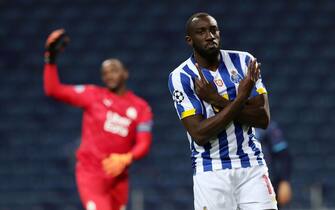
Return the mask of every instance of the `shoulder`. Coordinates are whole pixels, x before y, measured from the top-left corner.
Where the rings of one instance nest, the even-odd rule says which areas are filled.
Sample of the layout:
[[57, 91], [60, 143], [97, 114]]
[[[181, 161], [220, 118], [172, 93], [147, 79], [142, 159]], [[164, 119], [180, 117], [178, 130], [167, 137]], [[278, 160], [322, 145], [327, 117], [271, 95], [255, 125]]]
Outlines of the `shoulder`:
[[198, 77], [196, 68], [191, 59], [190, 57], [189, 59], [188, 59], [182, 63], [175, 69], [169, 74], [168, 82], [168, 86], [171, 93], [173, 92], [173, 89], [183, 86], [191, 86], [193, 78]]
[[85, 87], [91, 90], [100, 91], [107, 89], [103, 87], [101, 87], [93, 84], [84, 85], [87, 86]]
[[196, 75], [195, 67], [191, 59], [192, 58], [189, 58], [183, 62], [169, 74], [169, 80], [172, 80], [177, 78], [181, 75], [179, 74], [184, 74], [188, 76], [192, 77]]
[[76, 85], [73, 86], [75, 92], [80, 94], [81, 93], [90, 93], [100, 91], [98, 90], [103, 88], [100, 87], [95, 85], [89, 84], [84, 84], [86, 85], [80, 84]]
[[[135, 109], [129, 109], [128, 107], [127, 113], [128, 114], [132, 114], [128, 112], [132, 112], [138, 113], [139, 118], [137, 119], [140, 121], [147, 120], [151, 120], [153, 116], [152, 108], [151, 108], [149, 104], [146, 100], [130, 91], [129, 92], [128, 96], [130, 103], [131, 101], [131, 107]], [[133, 110], [135, 111], [132, 111]], [[137, 117], [137, 114], [136, 115]]]
[[149, 103], [146, 100], [132, 92], [133, 91], [129, 91], [128, 95], [130, 100], [131, 100], [132, 104], [137, 107], [141, 109], [141, 108], [150, 107]]
[[254, 59], [254, 56], [250, 53], [245, 51], [231, 50], [221, 50], [221, 53], [225, 55], [237, 55], [241, 57], [245, 57], [247, 59]]
[[172, 71], [170, 72], [169, 77], [169, 83], [171, 79], [172, 80], [176, 79], [181, 72], [183, 72], [183, 68], [187, 65], [187, 60], [182, 63], [176, 68]]

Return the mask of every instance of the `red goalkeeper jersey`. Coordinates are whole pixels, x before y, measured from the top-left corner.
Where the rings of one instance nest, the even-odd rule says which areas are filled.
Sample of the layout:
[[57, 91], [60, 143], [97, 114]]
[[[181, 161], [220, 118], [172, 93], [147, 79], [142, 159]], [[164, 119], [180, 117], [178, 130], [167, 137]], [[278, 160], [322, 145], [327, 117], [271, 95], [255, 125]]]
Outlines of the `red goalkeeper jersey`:
[[69, 104], [83, 109], [82, 136], [82, 140], [79, 148], [77, 151], [77, 158], [88, 165], [93, 169], [101, 168], [101, 160], [112, 153], [121, 153], [134, 152], [135, 159], [139, 158], [148, 152], [149, 144], [145, 148], [135, 149], [137, 142], [141, 135], [150, 135], [150, 143], [151, 141], [151, 134], [152, 114], [151, 109], [147, 102], [129, 91], [122, 95], [117, 95], [105, 88], [92, 85], [64, 85], [60, 83], [56, 65], [46, 64], [44, 71], [44, 86], [46, 94]]

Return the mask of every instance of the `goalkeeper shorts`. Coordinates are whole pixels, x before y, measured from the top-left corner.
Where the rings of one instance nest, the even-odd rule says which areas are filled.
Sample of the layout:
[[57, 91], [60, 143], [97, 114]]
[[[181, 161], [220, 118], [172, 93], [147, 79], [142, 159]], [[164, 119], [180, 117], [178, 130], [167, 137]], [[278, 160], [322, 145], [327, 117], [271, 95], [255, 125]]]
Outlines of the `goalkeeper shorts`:
[[116, 178], [109, 178], [105, 176], [101, 176], [101, 173], [95, 173], [89, 170], [82, 165], [79, 160], [76, 166], [76, 180], [80, 198], [85, 210], [125, 210], [125, 207], [128, 201], [128, 175], [122, 175]]

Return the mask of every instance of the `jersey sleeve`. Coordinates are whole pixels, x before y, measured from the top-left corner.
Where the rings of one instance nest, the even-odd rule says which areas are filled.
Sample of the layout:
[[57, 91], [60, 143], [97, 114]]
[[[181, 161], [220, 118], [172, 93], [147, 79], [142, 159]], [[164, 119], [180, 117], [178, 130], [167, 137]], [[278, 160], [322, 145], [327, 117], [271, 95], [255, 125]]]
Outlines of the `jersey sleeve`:
[[[255, 86], [252, 91], [250, 97], [254, 97], [258, 95], [265, 94], [267, 94], [267, 91], [263, 83], [261, 76], [260, 77], [256, 82]], [[244, 75], [247, 75], [248, 67], [249, 63], [255, 58], [251, 55], [252, 54], [246, 53], [244, 60], [243, 62], [242, 60], [243, 71]]]
[[90, 102], [94, 96], [94, 92], [95, 88], [93, 85], [65, 85], [61, 83], [59, 79], [57, 66], [53, 64], [46, 64], [44, 67], [44, 90], [46, 95], [74, 106], [82, 108], [86, 108], [90, 103]]
[[137, 127], [137, 133], [146, 132], [151, 132], [153, 124], [153, 115], [151, 107], [146, 103], [145, 104], [142, 108], [141, 106], [141, 113], [140, 111]]
[[194, 91], [194, 83], [190, 76], [187, 75], [183, 73], [178, 73], [174, 72], [169, 75], [168, 85], [170, 93], [172, 96], [173, 102], [179, 118], [183, 119], [189, 116], [198, 115], [202, 115], [203, 113], [202, 107], [202, 103], [198, 97], [196, 95]]
[[134, 160], [137, 160], [145, 156], [149, 152], [152, 141], [152, 135], [153, 115], [150, 106], [145, 102], [144, 104], [139, 107], [139, 116], [137, 122], [136, 132], [135, 143], [131, 151]]

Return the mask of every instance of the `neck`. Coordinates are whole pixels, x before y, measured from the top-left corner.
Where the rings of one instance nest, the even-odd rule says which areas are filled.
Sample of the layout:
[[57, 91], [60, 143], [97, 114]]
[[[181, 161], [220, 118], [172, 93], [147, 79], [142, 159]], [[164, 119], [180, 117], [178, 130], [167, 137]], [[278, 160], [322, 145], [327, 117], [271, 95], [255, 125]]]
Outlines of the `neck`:
[[115, 94], [120, 96], [125, 94], [127, 91], [127, 90], [126, 86], [122, 86], [114, 89], [109, 89], [109, 91], [114, 93]]
[[204, 57], [200, 55], [200, 54], [195, 51], [194, 52], [194, 56], [197, 63], [201, 66], [212, 71], [216, 71], [220, 64], [220, 53], [216, 54], [218, 55], [214, 55], [211, 57]]

